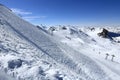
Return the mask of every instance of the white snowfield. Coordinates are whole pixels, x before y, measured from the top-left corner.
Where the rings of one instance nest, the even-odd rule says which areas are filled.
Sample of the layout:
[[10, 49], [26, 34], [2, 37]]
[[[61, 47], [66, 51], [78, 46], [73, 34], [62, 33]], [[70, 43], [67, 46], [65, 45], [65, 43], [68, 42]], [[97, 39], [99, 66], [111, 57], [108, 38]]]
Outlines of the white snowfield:
[[[119, 80], [120, 78], [120, 66], [119, 61], [120, 63], [120, 57], [119, 53], [120, 47], [119, 48], [120, 43], [115, 42], [114, 40], [115, 40], [119, 41], [119, 37], [118, 37], [113, 40], [102, 38], [98, 36], [97, 37], [97, 33], [101, 32], [102, 28], [95, 28], [95, 30], [91, 31], [90, 28], [66, 27], [66, 29], [65, 30], [60, 27], [55, 27], [55, 31], [50, 31], [51, 30], [46, 31], [31, 24], [17, 16], [9, 9], [6, 7], [0, 4], [0, 69], [1, 69], [0, 80], [14, 80], [12, 78], [16, 80]], [[2, 72], [3, 72], [11, 77], [9, 79], [7, 78], [3, 79], [1, 76], [6, 77]], [[112, 28], [108, 29], [115, 32], [117, 32], [119, 28], [111, 29]], [[111, 60], [112, 56], [110, 55], [115, 55], [112, 62]], [[108, 53], [107, 59], [105, 59], [106, 57], [106, 53]]]

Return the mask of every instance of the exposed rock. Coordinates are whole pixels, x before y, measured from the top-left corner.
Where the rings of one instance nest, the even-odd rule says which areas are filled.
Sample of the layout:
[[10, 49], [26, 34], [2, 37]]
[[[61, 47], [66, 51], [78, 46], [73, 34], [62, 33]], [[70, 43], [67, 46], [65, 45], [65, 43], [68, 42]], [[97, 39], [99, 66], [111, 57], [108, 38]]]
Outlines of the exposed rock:
[[57, 29], [54, 27], [50, 27], [49, 30], [51, 31], [55, 31]]
[[108, 37], [108, 33], [109, 31], [103, 28], [103, 31], [100, 33], [98, 33], [98, 36], [102, 36], [103, 38], [107, 38]]
[[95, 31], [95, 28], [94, 27], [89, 30], [94, 31]]
[[64, 25], [62, 28], [63, 30], [67, 30], [67, 29]]
[[12, 69], [17, 68], [22, 66], [22, 62], [24, 62], [20, 59], [16, 59], [14, 60], [10, 60], [8, 63], [8, 68]]

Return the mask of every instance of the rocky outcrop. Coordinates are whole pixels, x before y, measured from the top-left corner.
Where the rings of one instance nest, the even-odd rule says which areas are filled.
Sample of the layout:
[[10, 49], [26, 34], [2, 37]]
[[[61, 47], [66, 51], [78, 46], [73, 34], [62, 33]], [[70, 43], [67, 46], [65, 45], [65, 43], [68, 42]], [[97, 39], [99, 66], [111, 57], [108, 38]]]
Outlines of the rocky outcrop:
[[100, 36], [104, 38], [107, 38], [108, 37], [108, 33], [109, 31], [104, 28], [103, 28], [102, 32], [98, 33], [98, 36]]
[[17, 68], [22, 66], [22, 60], [20, 59], [16, 59], [14, 60], [10, 60], [8, 63], [8, 68], [12, 69]]

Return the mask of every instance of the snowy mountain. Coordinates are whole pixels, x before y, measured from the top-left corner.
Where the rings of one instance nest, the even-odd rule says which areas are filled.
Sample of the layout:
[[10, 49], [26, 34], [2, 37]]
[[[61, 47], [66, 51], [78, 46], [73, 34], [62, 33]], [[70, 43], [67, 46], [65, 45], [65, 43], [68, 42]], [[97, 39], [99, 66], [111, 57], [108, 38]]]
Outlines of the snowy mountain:
[[[1, 72], [5, 72], [0, 74], [0, 80], [11, 80], [15, 79], [16, 80], [119, 80], [120, 78], [120, 68], [119, 70], [120, 65], [119, 63], [120, 61], [119, 56], [120, 58], [119, 51], [120, 50], [119, 43], [119, 36], [115, 37], [112, 39], [100, 37], [96, 34], [102, 31], [102, 28], [94, 28], [92, 31], [91, 28], [73, 27], [66, 27], [68, 26], [60, 27], [52, 27], [47, 30], [41, 27], [37, 26], [35, 26], [15, 15], [10, 9], [0, 4], [0, 66]], [[119, 28], [107, 28], [108, 30], [113, 32], [117, 34], [119, 34]], [[5, 74], [6, 74], [11, 78], [6, 78]]]
[[[84, 59], [80, 60], [82, 55], [86, 56], [94, 61], [88, 62], [87, 67], [88, 68], [92, 69], [92, 67], [94, 71], [92, 72], [95, 72], [99, 74], [103, 76], [99, 71], [97, 66], [99, 66], [103, 71], [101, 72], [106, 72], [103, 74], [105, 74], [113, 80], [119, 80], [120, 78], [120, 53], [119, 55], [120, 46], [119, 48], [120, 42], [119, 44], [120, 38], [120, 34], [119, 32], [120, 28], [118, 27], [104, 27], [109, 31], [108, 33], [108, 37], [105, 38], [102, 37], [97, 34], [100, 33], [101, 33], [104, 28], [98, 27], [80, 27], [66, 26], [65, 29], [64, 29], [60, 27], [55, 27], [54, 31], [52, 32], [52, 36], [59, 41], [65, 45], [67, 45], [73, 49], [74, 50], [78, 52], [79, 52], [79, 54], [73, 53], [74, 60], [75, 59], [79, 58], [78, 59], [77, 61], [81, 61]], [[50, 29], [47, 30], [51, 33]], [[106, 80], [101, 78], [100, 80]], [[98, 65], [93, 65], [95, 63]], [[113, 39], [109, 38], [109, 37], [113, 37], [111, 38]], [[74, 55], [76, 54], [76, 56]], [[99, 72], [96, 72], [97, 71]], [[116, 77], [113, 77], [114, 76]]]

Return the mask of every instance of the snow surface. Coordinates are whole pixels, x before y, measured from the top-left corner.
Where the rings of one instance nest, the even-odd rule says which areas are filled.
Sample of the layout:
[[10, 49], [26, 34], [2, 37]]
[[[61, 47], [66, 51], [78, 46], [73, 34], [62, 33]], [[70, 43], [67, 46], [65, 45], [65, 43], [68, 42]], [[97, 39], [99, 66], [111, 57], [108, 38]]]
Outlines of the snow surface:
[[[16, 80], [119, 80], [120, 78], [120, 58], [119, 49], [120, 51], [119, 42], [120, 38], [118, 37], [114, 38], [113, 40], [100, 37], [96, 34], [102, 31], [102, 28], [95, 28], [95, 30], [91, 30], [91, 28], [85, 27], [78, 27], [68, 26], [70, 27], [64, 26], [68, 29], [63, 29], [61, 25], [61, 27], [53, 27], [56, 29], [52, 31], [49, 28], [47, 32], [44, 28], [37, 27], [25, 21], [19, 17], [14, 14], [11, 10], [6, 7], [2, 5], [0, 5], [0, 71], [1, 69], [0, 76], [0, 80], [8, 80], [5, 75], [6, 73], [9, 80], [13, 78]], [[109, 30], [115, 32], [119, 32], [120, 28], [106, 28]], [[111, 55], [115, 55], [113, 61], [111, 61], [112, 57]], [[110, 54], [106, 60], [106, 53]], [[13, 65], [15, 67], [9, 67], [9, 64]], [[3, 79], [1, 76], [5, 77], [6, 79]], [[22, 61], [22, 66], [21, 64]], [[17, 66], [20, 65], [19, 67]]]
[[[74, 55], [76, 60], [77, 57], [76, 56], [82, 55], [79, 54], [82, 53], [84, 55], [92, 59], [93, 61], [91, 62], [95, 61], [94, 63], [96, 63], [103, 71], [108, 76], [113, 80], [119, 80], [120, 78], [120, 67], [119, 69], [120, 65], [120, 56], [119, 52], [120, 48], [120, 43], [116, 42], [116, 38], [113, 39], [113, 40], [106, 38], [102, 38], [97, 35], [97, 33], [101, 32], [102, 30], [102, 28], [96, 27], [94, 28], [96, 29], [91, 31], [92, 28], [90, 27], [84, 28], [83, 26], [82, 28], [74, 27], [70, 26], [72, 27], [67, 27], [67, 30], [60, 29], [59, 27], [56, 27], [56, 29], [53, 33], [53, 37], [55, 38], [66, 45], [67, 45], [73, 49], [79, 52], [80, 52], [80, 53], [75, 55], [75, 53], [72, 55], [73, 57]], [[120, 28], [118, 27], [114, 28], [106, 27], [104, 27], [110, 31], [114, 32], [119, 33]], [[92, 70], [92, 68], [94, 68], [95, 70], [94, 72], [99, 69], [99, 68], [95, 69], [94, 64], [93, 66], [93, 62], [91, 66], [89, 62], [87, 66], [87, 67], [90, 66]], [[109, 55], [106, 61], [105, 57], [106, 59], [106, 53], [110, 54]], [[111, 62], [112, 56], [113, 55], [115, 55], [113, 62], [112, 60]], [[119, 39], [120, 37], [117, 37], [117, 41], [119, 41], [120, 39]], [[104, 80], [106, 79], [102, 79], [100, 80]], [[79, 57], [78, 57], [78, 59], [81, 58]], [[72, 35], [71, 33], [72, 30]]]

